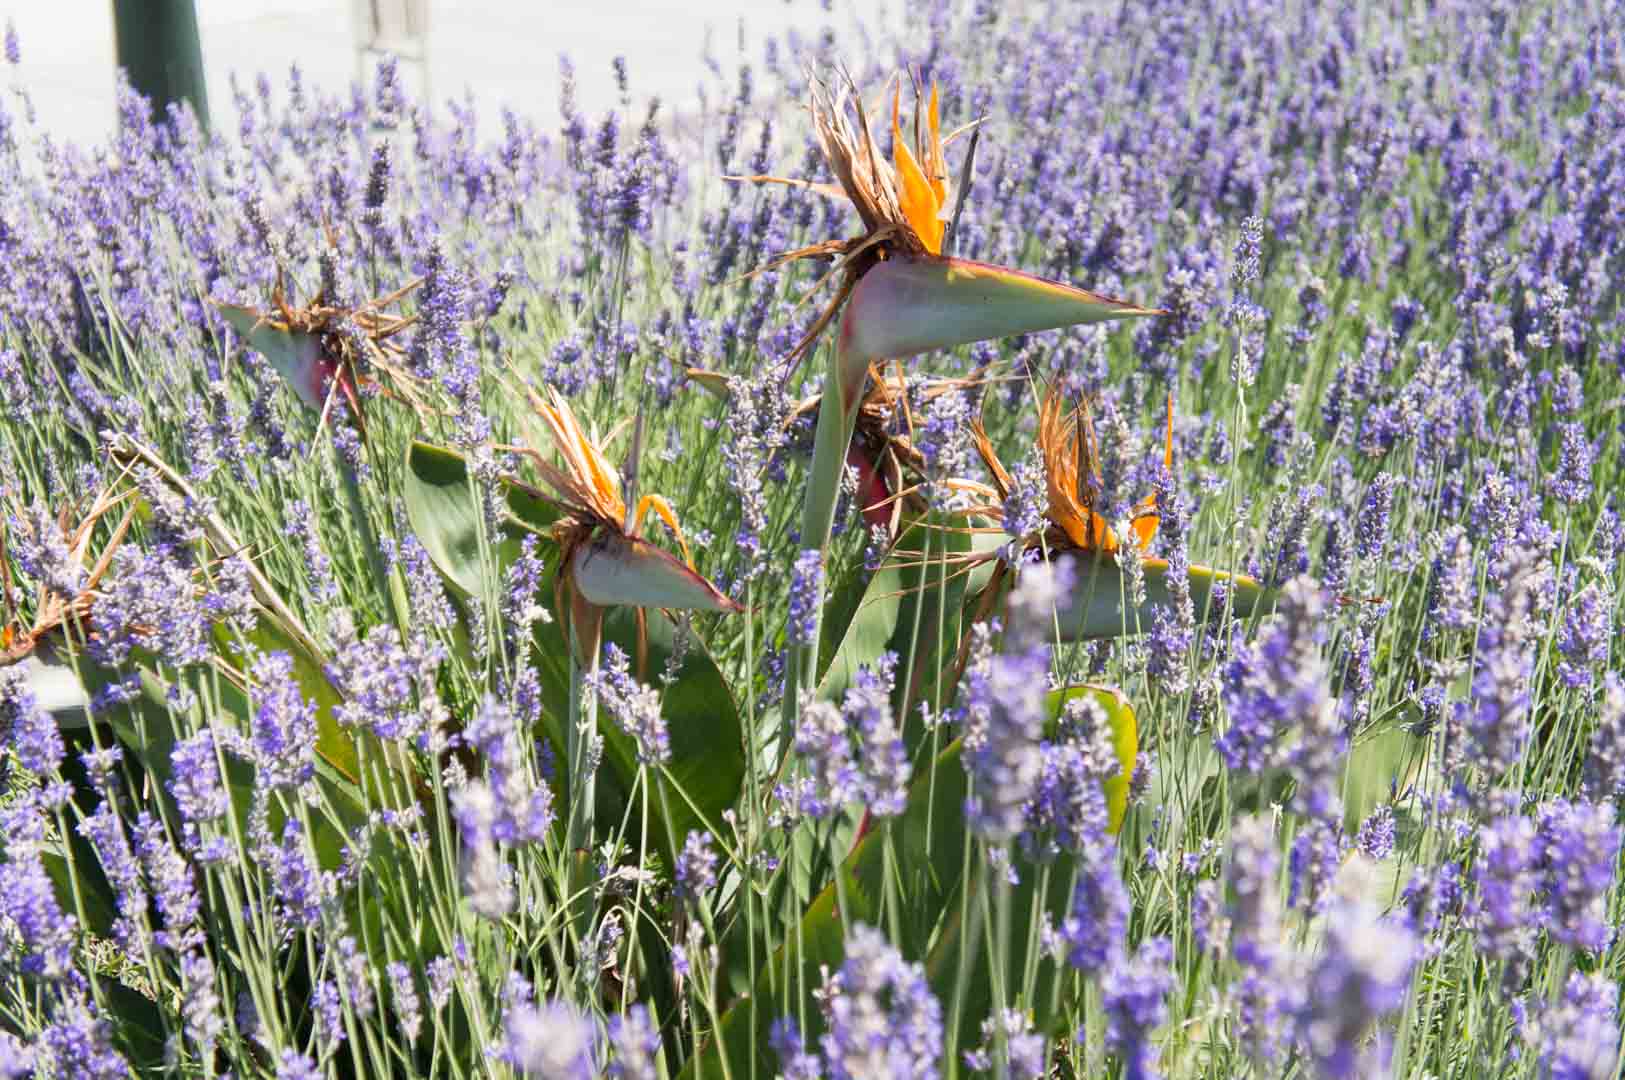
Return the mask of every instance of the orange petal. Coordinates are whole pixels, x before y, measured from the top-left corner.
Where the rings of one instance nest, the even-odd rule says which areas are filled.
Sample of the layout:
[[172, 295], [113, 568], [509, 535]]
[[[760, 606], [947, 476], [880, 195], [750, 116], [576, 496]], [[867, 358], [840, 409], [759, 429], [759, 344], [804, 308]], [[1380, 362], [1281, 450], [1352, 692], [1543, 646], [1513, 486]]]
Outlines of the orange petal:
[[948, 194], [946, 161], [943, 154], [939, 122], [939, 95], [937, 83], [933, 80], [928, 113], [929, 143], [924, 155], [928, 179], [936, 198], [939, 216], [946, 203]]
[[893, 125], [894, 159], [900, 187], [898, 195], [901, 209], [910, 226], [931, 254], [940, 253], [944, 223], [937, 218], [940, 203], [920, 166], [903, 137], [899, 120], [900, 88], [894, 95]]

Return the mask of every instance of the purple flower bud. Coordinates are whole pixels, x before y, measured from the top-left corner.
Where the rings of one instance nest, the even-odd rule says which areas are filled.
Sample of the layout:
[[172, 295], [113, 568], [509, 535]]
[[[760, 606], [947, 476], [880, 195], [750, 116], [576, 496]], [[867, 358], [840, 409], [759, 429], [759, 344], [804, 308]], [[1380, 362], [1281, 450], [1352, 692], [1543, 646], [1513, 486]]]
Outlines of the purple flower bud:
[[881, 1076], [903, 1080], [924, 1080], [936, 1077], [943, 1041], [942, 1010], [927, 984], [922, 966], [906, 962], [877, 929], [855, 924], [847, 937], [844, 962], [839, 970], [828, 975], [819, 993], [827, 1028], [820, 1044], [826, 1076], [834, 1080], [857, 1080]]
[[1092, 846], [1081, 855], [1077, 882], [1068, 912], [1059, 930], [1060, 940], [1067, 946], [1067, 960], [1073, 966], [1087, 973], [1101, 972], [1124, 947], [1130, 900], [1117, 870], [1115, 845], [1108, 842]]
[[0, 669], [0, 734], [24, 768], [42, 777], [49, 777], [59, 768], [64, 755], [64, 745], [55, 719], [39, 705], [35, 695], [29, 686], [25, 670], [18, 665]]
[[1105, 974], [1102, 982], [1106, 1020], [1106, 1044], [1123, 1063], [1125, 1080], [1154, 1080], [1161, 1075], [1156, 1069], [1156, 1053], [1149, 1040], [1150, 1033], [1167, 1019], [1167, 998], [1175, 986], [1174, 954], [1171, 939], [1159, 937], [1144, 941], [1132, 956], [1120, 954]]
[[1383, 920], [1375, 910], [1364, 904], [1344, 902], [1327, 918], [1324, 944], [1306, 983], [1295, 1026], [1297, 1038], [1321, 1076], [1334, 1080], [1373, 1075], [1384, 1068], [1385, 1049], [1380, 1046], [1373, 1052], [1365, 1046], [1366, 1034], [1381, 1017], [1400, 1008], [1405, 999], [1419, 946], [1413, 933], [1398, 922]]
[[710, 891], [716, 884], [717, 853], [711, 847], [709, 833], [691, 830], [686, 839], [682, 850], [678, 855], [675, 874], [675, 893], [679, 898], [696, 901]]
[[1607, 915], [1607, 895], [1612, 886], [1621, 843], [1621, 830], [1614, 824], [1615, 812], [1613, 804], [1556, 799], [1541, 805], [1535, 843], [1538, 853], [1537, 866], [1540, 873], [1547, 931], [1553, 939], [1572, 948], [1596, 951], [1607, 947], [1614, 933]]
[[528, 1002], [513, 1003], [503, 1017], [504, 1039], [491, 1053], [522, 1074], [544, 1080], [593, 1080], [600, 1075], [600, 1060], [603, 1051], [601, 1034], [592, 1018], [567, 1002], [554, 1001], [539, 1007]]
[[789, 595], [789, 620], [787, 636], [792, 643], [803, 645], [812, 644], [818, 628], [818, 618], [824, 602], [824, 570], [821, 551], [807, 548], [798, 556], [793, 567]]
[[609, 714], [636, 743], [638, 759], [641, 765], [658, 766], [669, 761], [671, 756], [669, 733], [661, 709], [660, 695], [654, 689], [640, 682], [630, 673], [628, 656], [613, 643], [605, 645], [603, 659], [599, 670], [588, 682]]

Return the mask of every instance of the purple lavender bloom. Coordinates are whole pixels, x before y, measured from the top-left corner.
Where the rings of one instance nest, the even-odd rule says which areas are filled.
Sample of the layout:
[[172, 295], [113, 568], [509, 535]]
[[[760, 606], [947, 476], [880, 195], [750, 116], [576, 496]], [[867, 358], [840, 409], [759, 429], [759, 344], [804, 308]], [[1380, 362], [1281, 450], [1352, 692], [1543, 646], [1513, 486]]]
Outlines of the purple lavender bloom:
[[927, 478], [925, 489], [927, 499], [935, 506], [953, 498], [954, 494], [943, 482], [948, 479], [965, 475], [970, 463], [972, 449], [970, 441], [971, 403], [967, 395], [957, 391], [947, 391], [934, 396], [924, 409], [924, 421], [915, 431], [913, 443], [924, 459]]
[[1159, 516], [1158, 534], [1168, 565], [1166, 577], [1171, 604], [1155, 609], [1148, 653], [1148, 673], [1169, 695], [1181, 695], [1189, 688], [1190, 674], [1189, 652], [1195, 636], [1195, 611], [1189, 586], [1188, 509], [1172, 474], [1164, 467], [1157, 471], [1154, 490]]
[[397, 544], [387, 537], [380, 541], [386, 561], [390, 566], [399, 568], [407, 584], [409, 598], [414, 615], [430, 628], [448, 631], [457, 623], [456, 613], [445, 593], [441, 577], [421, 542], [414, 535], [407, 535]]
[[592, 690], [623, 731], [635, 741], [639, 764], [656, 767], [663, 765], [671, 759], [669, 732], [661, 710], [660, 696], [654, 689], [640, 682], [630, 673], [628, 656], [617, 646], [610, 642], [604, 646], [604, 654], [599, 671], [589, 680]]
[[85, 998], [82, 991], [73, 991], [55, 1007], [50, 1023], [39, 1035], [38, 1053], [56, 1066], [55, 1075], [81, 1080], [122, 1080], [132, 1074], [131, 1066], [112, 1044], [114, 1026], [110, 1021], [98, 1015], [92, 1003]]
[[1520, 763], [1530, 730], [1530, 685], [1538, 627], [1543, 620], [1536, 610], [1551, 587], [1552, 571], [1541, 555], [1521, 547], [1510, 550], [1499, 569], [1504, 584], [1486, 601], [1486, 616], [1480, 628], [1472, 686], [1473, 699], [1470, 706], [1458, 706], [1467, 734], [1466, 761], [1478, 770], [1491, 786]]
[[546, 1080], [593, 1080], [601, 1074], [602, 1035], [591, 1017], [565, 1001], [553, 1001], [539, 1007], [527, 1001], [512, 1003], [503, 1018], [504, 1039], [491, 1053], [523, 1075]]
[[1563, 659], [1558, 666], [1558, 674], [1567, 686], [1578, 689], [1591, 685], [1595, 671], [1607, 662], [1613, 629], [1613, 602], [1611, 593], [1594, 582], [1585, 586], [1564, 605], [1564, 616], [1557, 643]]
[[182, 990], [182, 1004], [181, 1009], [186, 1034], [201, 1054], [207, 1055], [226, 1030], [221, 1000], [218, 992], [214, 965], [204, 951], [192, 951], [182, 956], [180, 963]]
[[793, 644], [811, 645], [817, 631], [818, 617], [824, 603], [824, 571], [821, 552], [816, 549], [806, 549], [800, 554], [794, 563], [789, 593], [789, 609], [788, 638]]
[[191, 837], [197, 825], [219, 819], [228, 811], [229, 805], [220, 772], [213, 729], [206, 728], [193, 735], [177, 741], [171, 752], [171, 776], [167, 785]]
[[1051, 858], [1063, 852], [1079, 852], [1106, 839], [1109, 819], [1103, 784], [1122, 772], [1103, 707], [1092, 697], [1084, 696], [1067, 700], [1055, 740], [1041, 743], [1042, 768], [1038, 784], [1025, 810], [1026, 827], [1020, 835], [1021, 848], [1035, 858]]
[[387, 141], [381, 141], [374, 145], [363, 201], [363, 222], [372, 228], [377, 228], [383, 221], [383, 208], [388, 196], [392, 170], [392, 157], [391, 144]]
[[660, 1074], [658, 1063], [661, 1047], [660, 1031], [653, 1021], [646, 1005], [633, 1005], [626, 1013], [609, 1017], [607, 1035], [612, 1054], [608, 1069], [608, 1076], [620, 1080], [657, 1080]]
[[36, 775], [48, 777], [55, 773], [64, 756], [64, 745], [55, 719], [40, 706], [21, 667], [13, 666], [0, 670], [0, 732], [21, 765]]
[[386, 973], [393, 992], [394, 1012], [407, 1043], [414, 1043], [417, 1039], [422, 1023], [421, 1003], [412, 971], [406, 964], [392, 961], [386, 967]]
[[764, 482], [771, 464], [787, 444], [788, 436], [785, 426], [791, 407], [783, 371], [770, 365], [753, 378], [735, 377], [729, 381], [728, 428], [731, 437], [723, 443], [721, 457], [728, 484], [739, 501], [741, 524], [735, 541], [747, 558], [743, 575], [746, 580], [754, 579], [765, 567], [761, 546], [768, 524], [768, 503]]
[[1621, 1037], [1617, 1006], [1618, 986], [1605, 975], [1571, 972], [1561, 1001], [1543, 1011], [1536, 1026], [1540, 1034], [1540, 1057], [1541, 1075], [1552, 1080], [1612, 1080], [1619, 1066]]
[[1478, 895], [1472, 912], [1479, 948], [1486, 956], [1505, 963], [1503, 986], [1517, 986], [1530, 958], [1538, 922], [1534, 910], [1534, 897], [1538, 880], [1536, 874], [1537, 843], [1534, 823], [1521, 816], [1507, 816], [1491, 822], [1479, 831], [1479, 855], [1473, 871]]
[[77, 920], [63, 912], [41, 856], [46, 843], [46, 821], [39, 807], [30, 799], [21, 799], [0, 810], [0, 831], [6, 838], [6, 860], [0, 863], [0, 914], [14, 927], [23, 951], [21, 971], [49, 979], [61, 979], [71, 971]]
[[551, 622], [552, 615], [536, 600], [543, 587], [546, 573], [545, 559], [538, 553], [538, 542], [535, 536], [527, 535], [522, 542], [520, 555], [508, 569], [501, 611], [505, 621], [510, 654], [517, 656], [526, 656], [532, 637], [532, 629], [536, 624]]
[[1463, 527], [1455, 526], [1445, 531], [1441, 539], [1439, 553], [1432, 562], [1427, 604], [1429, 620], [1423, 635], [1430, 637], [1439, 630], [1464, 631], [1472, 628], [1477, 622], [1474, 549]]
[[1255, 646], [1240, 645], [1224, 670], [1223, 699], [1230, 717], [1229, 727], [1215, 739], [1215, 746], [1229, 769], [1253, 774], [1283, 764], [1285, 753], [1278, 744], [1285, 734], [1332, 708], [1325, 665], [1318, 646], [1319, 622], [1324, 610], [1324, 597], [1312, 578], [1296, 578], [1282, 590], [1276, 626]]
[[77, 827], [79, 833], [89, 841], [114, 892], [117, 914], [110, 933], [120, 947], [131, 953], [142, 953], [150, 942], [146, 923], [149, 899], [139, 862], [131, 848], [122, 818], [105, 798], [96, 811], [83, 817]]
[[686, 839], [682, 850], [678, 855], [675, 873], [675, 894], [682, 899], [697, 901], [715, 886], [718, 856], [711, 846], [709, 833], [691, 830]]
[[7, 63], [13, 66], [20, 65], [21, 55], [19, 40], [14, 23], [9, 17], [6, 22], [4, 37], [4, 55]]
[[334, 1048], [348, 1037], [344, 1022], [343, 997], [336, 982], [329, 978], [319, 981], [312, 994], [311, 1003], [315, 1030], [320, 1044], [328, 1048]]
[[277, 652], [263, 657], [253, 665], [252, 676], [259, 690], [249, 741], [239, 751], [256, 765], [258, 783], [272, 789], [297, 788], [311, 781], [315, 776], [316, 705], [305, 698], [293, 671], [293, 662], [289, 653]]
[[175, 849], [161, 823], [146, 811], [140, 811], [133, 826], [134, 848], [163, 920], [164, 929], [153, 936], [157, 946], [179, 953], [196, 948], [203, 943], [203, 931], [200, 923], [201, 901], [196, 889], [191, 866]]
[[1059, 939], [1067, 946], [1067, 962], [1086, 973], [1100, 972], [1124, 949], [1130, 899], [1117, 870], [1115, 845], [1108, 842], [1092, 846], [1081, 855], [1077, 881], [1068, 912], [1059, 929]]
[[813, 775], [801, 791], [800, 811], [812, 817], [823, 817], [853, 803], [862, 803], [873, 815], [896, 816], [905, 808], [911, 768], [890, 703], [896, 664], [896, 654], [884, 653], [873, 667], [860, 668], [838, 709], [832, 703], [813, 701], [803, 710], [796, 732], [796, 751], [808, 763]]
[[1161, 1075], [1156, 1069], [1156, 1054], [1149, 1041], [1150, 1033], [1167, 1019], [1166, 998], [1175, 986], [1174, 954], [1171, 939], [1154, 938], [1143, 942], [1132, 956], [1120, 955], [1104, 975], [1103, 983], [1107, 1046], [1122, 1061], [1124, 1080], [1154, 1080]]
[[482, 780], [472, 780], [453, 795], [452, 806], [462, 840], [462, 875], [465, 894], [474, 912], [490, 919], [499, 919], [512, 910], [515, 898], [511, 870], [504, 861], [497, 845], [497, 833], [507, 824], [501, 803], [491, 784]]
[[87, 577], [85, 569], [73, 556], [62, 530], [43, 504], [37, 503], [29, 507], [7, 514], [8, 534], [8, 551], [22, 571], [48, 590], [65, 599], [75, 598], [84, 587]]
[[1230, 934], [1229, 920], [1223, 915], [1219, 883], [1212, 880], [1204, 880], [1196, 883], [1191, 891], [1189, 911], [1193, 939], [1201, 952], [1221, 952]]
[[1365, 856], [1374, 860], [1386, 859], [1393, 852], [1395, 841], [1395, 820], [1392, 805], [1384, 804], [1375, 809], [1362, 823], [1355, 837], [1355, 846]]
[[332, 883], [317, 865], [303, 828], [297, 820], [291, 817], [285, 820], [281, 844], [265, 841], [258, 854], [271, 880], [279, 925], [286, 930], [306, 929], [315, 930], [321, 928], [323, 909], [331, 897]]
[[1006, 1009], [984, 1020], [982, 1027], [983, 1041], [979, 1047], [964, 1054], [965, 1065], [975, 1071], [992, 1073], [995, 1069], [995, 1053], [998, 1037], [1003, 1036], [1008, 1067], [1007, 1075], [1014, 1080], [1042, 1080], [1046, 1075], [1046, 1042], [1043, 1035], [1034, 1030], [1031, 1016], [1018, 1009]]
[[779, 1076], [786, 1080], [822, 1080], [821, 1063], [817, 1055], [807, 1051], [797, 1022], [792, 1017], [781, 1017], [772, 1023], [769, 1036], [769, 1044], [780, 1063]]
[[493, 802], [489, 826], [490, 838], [508, 844], [536, 843], [544, 839], [554, 820], [551, 789], [544, 784], [535, 783], [528, 749], [531, 743], [519, 729], [510, 710], [494, 698], [487, 697], [465, 731], [465, 738], [484, 758], [486, 770], [485, 779]]
[[156, 552], [148, 554], [128, 543], [115, 553], [111, 581], [106, 584], [93, 612], [93, 622], [98, 634], [93, 641], [95, 659], [111, 666], [122, 664], [135, 648], [150, 652], [166, 663], [179, 668], [202, 662], [210, 655], [207, 614], [198, 597], [189, 566], [168, 555]]
[[1321, 1076], [1336, 1080], [1367, 1076], [1385, 1067], [1386, 1049], [1365, 1046], [1366, 1035], [1381, 1017], [1402, 1007], [1419, 947], [1414, 934], [1398, 922], [1383, 920], [1377, 911], [1362, 903], [1344, 902], [1326, 921], [1326, 936], [1322, 950], [1308, 978], [1301, 1005], [1295, 1018], [1296, 1037]]
[[1043, 755], [1041, 749], [1051, 652], [1047, 643], [1057, 608], [1065, 605], [1074, 571], [1069, 563], [1042, 563], [1025, 566], [1010, 601], [1011, 628], [1000, 656], [973, 648], [972, 655], [982, 655], [967, 667], [964, 684], [964, 744], [972, 785], [966, 812], [971, 828], [994, 844], [1006, 842], [1021, 831], [1025, 810], [1043, 774]]
[[322, 1080], [324, 1074], [313, 1059], [291, 1048], [284, 1050], [277, 1064], [276, 1080]]
[[1047, 505], [1047, 492], [1044, 468], [1034, 452], [1026, 455], [1015, 466], [1012, 472], [1010, 489], [1003, 502], [1001, 514], [1001, 528], [1012, 539], [1000, 549], [1000, 557], [1012, 565], [1020, 559], [1025, 539], [1043, 527]]
[[864, 1080], [871, 1077], [926, 1080], [937, 1076], [943, 1038], [942, 1012], [926, 981], [922, 966], [906, 962], [877, 929], [855, 924], [847, 937], [844, 962], [839, 970], [827, 976], [820, 993], [827, 1028], [820, 1044], [826, 1075], [832, 1080]]
[[425, 637], [418, 637], [405, 649], [395, 626], [376, 626], [362, 639], [357, 638], [347, 613], [341, 612], [334, 626], [335, 648], [325, 673], [343, 699], [333, 710], [334, 719], [346, 727], [368, 726], [380, 739], [416, 739], [421, 747], [439, 730], [442, 707], [436, 691], [436, 674], [446, 655], [444, 647]]
[[1541, 805], [1535, 842], [1538, 853], [1536, 865], [1540, 875], [1545, 927], [1552, 939], [1576, 949], [1601, 950], [1608, 945], [1614, 933], [1607, 917], [1607, 894], [1612, 886], [1621, 843], [1621, 830], [1614, 824], [1615, 810], [1612, 804], [1556, 799]]
[[1582, 425], [1576, 422], [1558, 424], [1562, 439], [1557, 470], [1551, 481], [1551, 490], [1561, 501], [1573, 505], [1582, 504], [1592, 497], [1591, 471], [1594, 454]]
[[1341, 864], [1344, 847], [1340, 824], [1335, 820], [1310, 820], [1296, 837], [1290, 850], [1288, 863], [1289, 877], [1288, 905], [1294, 907], [1303, 905], [1311, 912], [1320, 912], [1328, 897], [1328, 889]]
[[1238, 990], [1238, 1036], [1250, 1057], [1259, 1062], [1272, 1061], [1278, 1055], [1283, 999], [1282, 987], [1277, 968], [1282, 939], [1281, 910], [1278, 882], [1280, 858], [1272, 824], [1266, 816], [1251, 816], [1232, 825], [1229, 861], [1224, 879], [1235, 898], [1229, 912], [1233, 955], [1245, 972]]
[[299, 543], [305, 569], [309, 578], [313, 598], [324, 603], [331, 603], [339, 599], [340, 591], [333, 573], [331, 560], [322, 548], [315, 515], [309, 504], [302, 500], [294, 500], [288, 505], [287, 524], [291, 538]]
[[1387, 536], [1395, 490], [1399, 485], [1399, 480], [1390, 473], [1380, 473], [1371, 482], [1356, 521], [1355, 544], [1357, 557], [1364, 559], [1381, 557]]
[[1604, 673], [1599, 715], [1592, 734], [1585, 763], [1585, 789], [1589, 799], [1607, 801], [1625, 793], [1625, 680], [1612, 671]]

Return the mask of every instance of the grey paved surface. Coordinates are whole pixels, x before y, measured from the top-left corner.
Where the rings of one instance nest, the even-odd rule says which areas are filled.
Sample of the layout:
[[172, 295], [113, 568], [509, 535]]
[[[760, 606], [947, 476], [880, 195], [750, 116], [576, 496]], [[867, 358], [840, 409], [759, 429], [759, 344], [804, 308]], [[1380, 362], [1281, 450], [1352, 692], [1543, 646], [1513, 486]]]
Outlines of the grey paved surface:
[[[430, 0], [427, 77], [435, 101], [472, 88], [481, 106], [482, 127], [491, 134], [501, 104], [510, 103], [550, 126], [557, 114], [557, 54], [567, 51], [577, 66], [582, 103], [591, 112], [612, 106], [616, 96], [608, 65], [615, 55], [627, 56], [635, 96], [657, 94], [677, 108], [691, 102], [704, 69], [699, 56], [709, 33], [715, 55], [729, 68], [737, 57], [738, 21], [745, 18], [749, 58], [759, 62], [763, 38], [793, 25], [810, 34], [832, 19], [845, 26], [854, 0], [839, 0], [832, 15], [810, 0]], [[356, 77], [357, 55], [350, 0], [197, 0], [211, 105], [218, 123], [234, 120], [227, 75], [267, 73], [280, 85], [290, 64], [298, 62], [310, 84], [336, 88]], [[20, 68], [0, 67], [0, 88], [19, 80], [32, 94], [41, 126], [57, 138], [83, 143], [103, 140], [112, 125], [114, 52], [110, 0], [0, 0], [0, 25], [11, 18], [20, 35], [23, 58]]]

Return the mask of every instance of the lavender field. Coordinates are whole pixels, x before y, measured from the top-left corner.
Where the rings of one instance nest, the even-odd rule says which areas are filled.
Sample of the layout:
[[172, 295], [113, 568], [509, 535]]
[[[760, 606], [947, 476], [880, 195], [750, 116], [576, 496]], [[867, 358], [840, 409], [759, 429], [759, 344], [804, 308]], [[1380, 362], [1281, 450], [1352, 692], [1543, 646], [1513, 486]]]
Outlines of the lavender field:
[[[704, 108], [677, 114], [640, 94], [637, 70], [558, 67], [562, 116], [511, 103], [499, 131], [479, 129], [471, 100], [408, 101], [391, 63], [357, 88], [244, 71], [207, 132], [183, 110], [158, 120], [126, 89], [110, 144], [67, 146], [37, 127], [9, 33], [0, 92], [0, 1077], [1086, 1078], [1620, 1077], [1621, 807], [1625, 805], [1625, 302], [1625, 9], [1615, 2], [989, 4], [942, 1], [907, 12], [901, 35], [836, 14], [820, 37], [767, 39], [695, 64]], [[575, 86], [615, 85], [620, 108], [584, 116]]]

